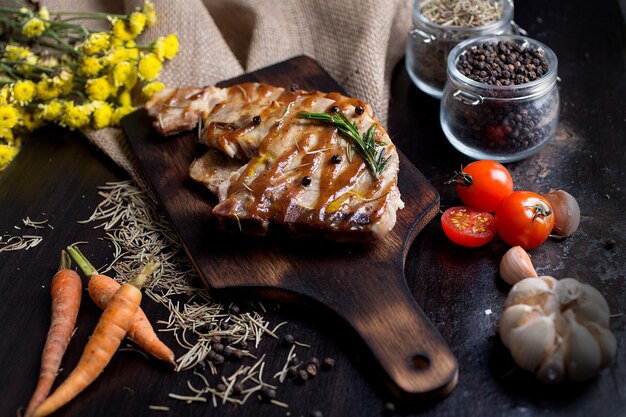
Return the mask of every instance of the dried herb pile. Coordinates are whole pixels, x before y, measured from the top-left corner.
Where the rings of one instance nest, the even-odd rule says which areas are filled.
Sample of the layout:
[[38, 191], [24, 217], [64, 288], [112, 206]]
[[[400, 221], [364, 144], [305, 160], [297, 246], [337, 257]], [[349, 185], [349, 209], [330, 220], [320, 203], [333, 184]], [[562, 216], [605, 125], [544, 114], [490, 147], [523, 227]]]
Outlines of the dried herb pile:
[[496, 22], [502, 17], [503, 9], [499, 1], [481, 0], [425, 0], [421, 2], [420, 12], [423, 16], [434, 23], [443, 26], [451, 26], [471, 28], [483, 26]]
[[[277, 398], [277, 387], [291, 377], [302, 383], [316, 375], [318, 370], [333, 368], [334, 360], [328, 357], [321, 362], [313, 357], [303, 361], [297, 354], [301, 352], [304, 358], [309, 345], [299, 342], [288, 334], [280, 338], [277, 331], [285, 322], [273, 325], [264, 319], [265, 307], [258, 301], [249, 306], [223, 305], [212, 300], [185, 256], [171, 226], [149, 197], [130, 181], [107, 183], [98, 190], [102, 200], [89, 218], [81, 223], [97, 223], [96, 227], [103, 228], [106, 240], [113, 244], [114, 252], [112, 263], [99, 269], [103, 273], [114, 271], [116, 278], [123, 282], [129, 278], [139, 265], [149, 258], [157, 260], [162, 266], [145, 289], [146, 295], [169, 310], [169, 319], [155, 323], [160, 332], [170, 332], [180, 347], [173, 349], [178, 353], [176, 371], [193, 371], [186, 374], [188, 391], [183, 393], [170, 393], [169, 398], [191, 403], [198, 402], [209, 403], [216, 407], [222, 404], [242, 405], [251, 397], [284, 408], [289, 406]], [[275, 339], [274, 343], [281, 343], [285, 348], [274, 352], [285, 357], [282, 367], [277, 370], [267, 369], [266, 356], [257, 357], [254, 353], [266, 336]], [[149, 409], [167, 411], [169, 407], [154, 403]]]

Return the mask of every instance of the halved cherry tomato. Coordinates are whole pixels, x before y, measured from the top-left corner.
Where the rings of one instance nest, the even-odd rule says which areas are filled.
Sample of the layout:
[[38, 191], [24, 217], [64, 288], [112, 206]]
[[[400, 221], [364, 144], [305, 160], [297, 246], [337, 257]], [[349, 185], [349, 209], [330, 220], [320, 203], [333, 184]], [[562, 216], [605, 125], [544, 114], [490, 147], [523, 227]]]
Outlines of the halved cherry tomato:
[[495, 212], [503, 199], [513, 192], [513, 181], [510, 174], [506, 168], [498, 162], [489, 160], [482, 160], [471, 163], [460, 170], [462, 172], [456, 172], [454, 177], [448, 181], [448, 183], [457, 184], [456, 189], [460, 198], [465, 205], [469, 207], [490, 212], [491, 213]]
[[515, 191], [503, 200], [495, 215], [498, 234], [507, 243], [512, 246], [520, 246], [526, 250], [534, 248], [541, 244], [546, 240], [554, 226], [554, 216], [552, 208], [546, 199], [540, 195], [527, 191]]
[[473, 209], [468, 207], [459, 206], [450, 208], [444, 212], [441, 218], [442, 227], [444, 232], [451, 241], [460, 245], [470, 247], [475, 247], [483, 245], [489, 242], [494, 237], [496, 230], [495, 219], [490, 213]]

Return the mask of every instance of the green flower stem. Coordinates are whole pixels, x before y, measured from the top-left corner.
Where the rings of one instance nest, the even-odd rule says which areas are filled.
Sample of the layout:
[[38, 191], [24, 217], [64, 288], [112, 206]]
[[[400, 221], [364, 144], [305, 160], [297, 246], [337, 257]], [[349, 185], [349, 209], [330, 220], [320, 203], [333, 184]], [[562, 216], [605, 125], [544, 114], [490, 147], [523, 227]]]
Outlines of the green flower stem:
[[0, 7], [0, 13], [15, 14], [21, 15], [25, 15], [30, 16], [30, 14], [25, 14], [19, 11], [19, 9], [8, 8], [4, 7]]
[[51, 68], [40, 66], [41, 65], [26, 63], [28, 62], [10, 60], [0, 59], [0, 62], [10, 65], [26, 65], [31, 67], [42, 72], [51, 73], [55, 73], [55, 70]]
[[59, 12], [53, 14], [60, 16], [73, 16], [87, 18], [103, 18], [108, 20], [108, 17], [115, 17], [125, 19], [123, 18], [128, 18], [128, 15], [97, 12]]
[[62, 46], [66, 48], [68, 53], [70, 53], [74, 55], [80, 55], [80, 54], [75, 48], [68, 44], [59, 37], [54, 31], [46, 30], [44, 33], [49, 35], [54, 39]]
[[0, 63], [0, 69], [2, 69], [6, 74], [8, 77], [18, 80], [16, 79], [21, 79], [21, 77], [15, 73], [13, 69], [10, 66]]
[[83, 39], [88, 36], [91, 32], [83, 26], [76, 24], [66, 23], [66, 21], [56, 21], [46, 20], [45, 22], [49, 24], [49, 29], [54, 28], [67, 29], [71, 29], [76, 30], [81, 33]]

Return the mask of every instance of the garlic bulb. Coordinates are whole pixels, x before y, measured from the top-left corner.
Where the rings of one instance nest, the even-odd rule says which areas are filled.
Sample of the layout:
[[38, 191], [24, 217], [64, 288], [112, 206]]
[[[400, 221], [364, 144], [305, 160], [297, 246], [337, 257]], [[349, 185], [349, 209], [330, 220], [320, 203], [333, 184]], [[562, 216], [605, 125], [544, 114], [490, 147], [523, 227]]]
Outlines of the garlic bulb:
[[576, 380], [584, 380], [593, 377], [601, 368], [610, 364], [615, 356], [617, 346], [615, 337], [609, 329], [609, 306], [599, 290], [570, 278], [558, 281], [548, 276], [523, 279], [513, 286], [505, 302], [505, 308], [500, 321], [500, 334], [502, 342], [511, 352], [513, 359], [521, 368], [535, 373], [538, 378], [545, 382], [554, 383], [567, 379]]
[[511, 285], [513, 285], [525, 278], [534, 277], [538, 277], [528, 253], [521, 246], [516, 246], [509, 249], [504, 255], [500, 263], [499, 271], [503, 280]]
[[554, 215], [555, 221], [553, 231], [557, 237], [565, 238], [572, 235], [578, 228], [580, 221], [580, 208], [575, 198], [568, 193], [562, 190], [558, 190], [556, 191], [552, 191], [544, 196], [548, 201], [554, 211]]

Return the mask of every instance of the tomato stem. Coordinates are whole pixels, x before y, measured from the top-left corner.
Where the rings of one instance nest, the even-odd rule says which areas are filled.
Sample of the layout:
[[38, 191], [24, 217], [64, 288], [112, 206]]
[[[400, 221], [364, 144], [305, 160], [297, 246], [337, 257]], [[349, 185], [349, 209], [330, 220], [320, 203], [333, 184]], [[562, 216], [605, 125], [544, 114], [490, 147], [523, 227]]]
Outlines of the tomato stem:
[[549, 208], [544, 207], [542, 204], [538, 203], [533, 206], [527, 206], [527, 208], [529, 208], [534, 209], [534, 213], [532, 219], [531, 224], [533, 224], [536, 218], [540, 216], [548, 217], [552, 214], [552, 210]]
[[459, 171], [455, 171], [453, 177], [449, 180], [444, 183], [447, 184], [453, 184], [461, 186], [471, 186], [473, 183], [473, 179], [471, 175], [463, 171], [463, 166], [461, 166], [461, 170]]

